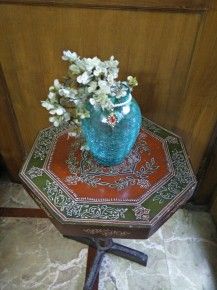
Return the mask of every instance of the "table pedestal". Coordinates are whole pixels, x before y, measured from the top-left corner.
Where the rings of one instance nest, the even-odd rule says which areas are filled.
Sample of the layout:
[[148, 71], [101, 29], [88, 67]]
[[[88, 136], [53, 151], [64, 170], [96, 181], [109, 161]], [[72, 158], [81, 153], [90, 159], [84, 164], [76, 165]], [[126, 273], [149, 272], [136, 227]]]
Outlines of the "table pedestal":
[[146, 266], [148, 257], [147, 255], [139, 251], [130, 248], [120, 244], [116, 243], [110, 238], [92, 238], [80, 237], [68, 236], [64, 235], [65, 238], [67, 238], [86, 244], [91, 247], [93, 247], [97, 249], [96, 255], [93, 262], [91, 269], [85, 283], [83, 290], [91, 290], [98, 275], [103, 258], [106, 252], [107, 253], [111, 253], [113, 254], [129, 260], [137, 263], [141, 265]]

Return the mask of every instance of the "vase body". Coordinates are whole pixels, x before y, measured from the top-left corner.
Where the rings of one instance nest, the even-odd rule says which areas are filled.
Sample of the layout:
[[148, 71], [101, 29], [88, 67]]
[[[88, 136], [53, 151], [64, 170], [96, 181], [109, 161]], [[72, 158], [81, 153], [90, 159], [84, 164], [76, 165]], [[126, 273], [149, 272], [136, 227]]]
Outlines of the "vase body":
[[118, 116], [119, 121], [113, 126], [110, 125], [105, 121], [107, 117], [106, 112], [99, 108], [98, 109], [88, 104], [88, 109], [90, 112], [90, 118], [82, 119], [82, 130], [91, 154], [97, 162], [105, 166], [111, 166], [116, 165], [121, 163], [129, 153], [133, 146], [138, 136], [140, 130], [142, 118], [141, 117], [141, 112], [136, 100], [133, 98], [127, 106], [122, 106], [115, 108], [114, 112], [116, 116]]

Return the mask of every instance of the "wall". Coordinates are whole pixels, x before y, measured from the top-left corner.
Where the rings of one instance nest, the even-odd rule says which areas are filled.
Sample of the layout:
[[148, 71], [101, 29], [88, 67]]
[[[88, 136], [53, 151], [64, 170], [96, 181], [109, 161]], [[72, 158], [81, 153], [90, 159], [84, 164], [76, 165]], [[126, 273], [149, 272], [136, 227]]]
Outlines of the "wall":
[[187, 1], [183, 0], [169, 1], [146, 0], [134, 1], [85, 1], [20, 1], [2, 1], [0, 7], [0, 43], [1, 81], [4, 85], [1, 90], [1, 98], [5, 99], [0, 108], [0, 120], [2, 127], [0, 138], [0, 145], [1, 153], [12, 175], [16, 177], [25, 154], [29, 151], [38, 131], [48, 125], [46, 112], [40, 105], [40, 100], [45, 99], [48, 89], [54, 78], [63, 76], [67, 66], [61, 61], [61, 54], [63, 49], [71, 49], [84, 56], [92, 56], [96, 55], [103, 58], [113, 55], [120, 60], [121, 78], [125, 78], [129, 74], [136, 75], [140, 84], [135, 91], [135, 96], [139, 103], [145, 116], [175, 132], [183, 137], [195, 172], [202, 166], [208, 144], [214, 128], [217, 117], [217, 97], [216, 66], [217, 62], [216, 41], [216, 32], [217, 26], [215, 4], [200, 0]]

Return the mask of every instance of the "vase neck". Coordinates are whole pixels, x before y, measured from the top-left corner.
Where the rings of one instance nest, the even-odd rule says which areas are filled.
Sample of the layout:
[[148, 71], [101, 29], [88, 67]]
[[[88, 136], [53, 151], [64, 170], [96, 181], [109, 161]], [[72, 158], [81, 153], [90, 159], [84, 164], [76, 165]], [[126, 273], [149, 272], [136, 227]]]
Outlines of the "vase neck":
[[132, 99], [132, 95], [129, 93], [127, 97], [127, 98], [128, 99], [123, 102], [114, 104], [113, 102], [112, 104], [114, 109], [115, 108], [122, 107], [126, 105], [129, 105]]

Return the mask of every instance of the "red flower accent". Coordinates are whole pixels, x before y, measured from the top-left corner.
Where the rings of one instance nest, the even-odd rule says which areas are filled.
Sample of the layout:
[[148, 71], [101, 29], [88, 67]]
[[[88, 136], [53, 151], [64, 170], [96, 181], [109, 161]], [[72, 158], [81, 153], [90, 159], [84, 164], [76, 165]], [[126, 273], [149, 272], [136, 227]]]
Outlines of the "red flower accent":
[[113, 112], [112, 114], [110, 114], [107, 118], [107, 123], [112, 126], [115, 126], [118, 120], [117, 119], [117, 118]]

